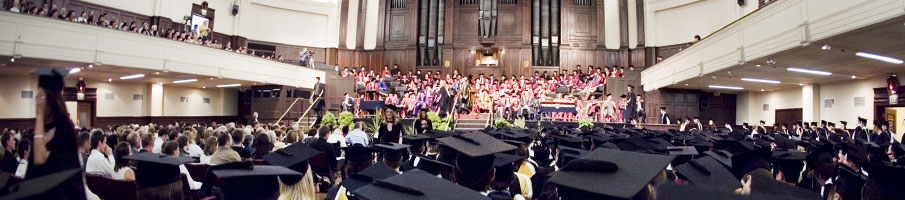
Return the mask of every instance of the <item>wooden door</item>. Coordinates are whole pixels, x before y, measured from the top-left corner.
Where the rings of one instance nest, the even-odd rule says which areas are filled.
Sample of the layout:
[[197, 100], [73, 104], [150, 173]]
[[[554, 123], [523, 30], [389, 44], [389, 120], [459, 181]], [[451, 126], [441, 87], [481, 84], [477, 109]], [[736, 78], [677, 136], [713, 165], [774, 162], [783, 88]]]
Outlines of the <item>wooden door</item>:
[[77, 107], [77, 125], [80, 127], [89, 127], [87, 128], [93, 127], [92, 119], [94, 114], [92, 108], [91, 103], [87, 102], [78, 102]]
[[789, 125], [796, 122], [797, 121], [802, 120], [802, 112], [803, 114], [802, 108], [791, 108], [789, 109], [776, 109], [775, 112], [775, 123]]

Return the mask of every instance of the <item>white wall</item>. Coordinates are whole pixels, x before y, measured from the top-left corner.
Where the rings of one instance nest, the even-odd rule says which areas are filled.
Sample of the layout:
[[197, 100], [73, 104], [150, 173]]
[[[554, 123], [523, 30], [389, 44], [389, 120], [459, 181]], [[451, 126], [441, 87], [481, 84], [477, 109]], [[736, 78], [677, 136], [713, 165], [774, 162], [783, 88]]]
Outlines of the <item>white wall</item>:
[[0, 109], [0, 118], [33, 118], [35, 115], [35, 105], [34, 98], [29, 98], [25, 99], [21, 98], [21, 92], [24, 90], [34, 91], [33, 95], [37, 95], [37, 81], [35, 78], [26, 76], [13, 76], [0, 74], [0, 84], [4, 85], [4, 89], [0, 91]]
[[[802, 108], [802, 93], [800, 88], [793, 88], [795, 89], [790, 89], [768, 92], [745, 92], [738, 95], [736, 109], [736, 124], [749, 123], [755, 123], [761, 120], [765, 121], [767, 125], [775, 122], [775, 109]], [[763, 104], [768, 104], [769, 108], [766, 112], [763, 109]]]
[[376, 46], [378, 26], [379, 12], [378, 14], [379, 8], [379, 0], [367, 0], [366, 20], [365, 24], [364, 41], [363, 45], [364, 49], [374, 49]]
[[[809, 111], [808, 106], [813, 106], [819, 116], [815, 119], [804, 119], [804, 121], [810, 121], [823, 120], [836, 122], [841, 121], [847, 121], [853, 124], [859, 116], [868, 119], [868, 127], [872, 127], [872, 122], [874, 117], [873, 104], [874, 95], [873, 88], [881, 88], [887, 86], [884, 77], [861, 80], [855, 80], [818, 84], [814, 93], [817, 103], [809, 103], [808, 98], [802, 98], [808, 87], [799, 87], [777, 91], [763, 92], [745, 92], [738, 95], [736, 116], [737, 124], [745, 122], [752, 123], [763, 119], [768, 124], [773, 124], [775, 120], [775, 110], [787, 108], [802, 108]], [[865, 97], [864, 106], [854, 107], [854, 97]], [[834, 99], [835, 103], [834, 108], [825, 108], [825, 99]], [[763, 104], [770, 104], [770, 111], [762, 111]]]
[[[165, 85], [161, 88], [163, 92], [162, 115], [153, 116], [233, 116], [237, 114], [237, 90], [217, 88], [207, 89], [172, 86]], [[96, 81], [86, 80], [86, 87], [91, 88], [97, 88], [97, 117], [121, 117], [150, 116], [149, 109], [156, 109], [161, 107], [149, 106], [151, 97], [151, 83], [131, 83]], [[35, 103], [33, 98], [21, 99], [21, 90], [37, 91], [37, 78], [33, 76], [18, 76], [0, 75], [0, 85], [4, 85], [5, 89], [0, 91], [0, 104], [2, 108], [0, 112], [0, 118], [33, 118], [35, 114]], [[67, 81], [66, 86], [75, 86], [77, 80], [73, 78]], [[133, 100], [133, 94], [143, 94], [143, 100]], [[179, 102], [182, 96], [189, 97], [189, 102], [185, 103]], [[113, 93], [114, 97], [111, 101], [105, 98], [107, 93]], [[201, 98], [211, 98], [210, 104], [203, 103]], [[69, 108], [71, 114], [75, 113], [75, 107]], [[67, 106], [74, 105], [68, 102]]]
[[347, 15], [346, 36], [346, 48], [350, 49], [354, 49], [356, 45], [357, 40], [356, 39], [358, 15], [359, 6], [360, 2], [359, 0], [349, 0]]
[[753, 0], [748, 0], [745, 6], [738, 6], [737, 1], [731, 0], [653, 0], [649, 1], [645, 1], [645, 44], [648, 46], [661, 46], [672, 45], [682, 43], [693, 42], [693, 35], [699, 35], [705, 37], [741, 17], [757, 9], [757, 1]]

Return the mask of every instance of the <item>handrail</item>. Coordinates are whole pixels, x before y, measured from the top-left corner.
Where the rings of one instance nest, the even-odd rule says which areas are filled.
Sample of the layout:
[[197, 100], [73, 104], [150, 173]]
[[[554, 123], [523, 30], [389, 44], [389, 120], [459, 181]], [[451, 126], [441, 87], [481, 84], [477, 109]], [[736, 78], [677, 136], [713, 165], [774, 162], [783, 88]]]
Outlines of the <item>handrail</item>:
[[318, 101], [322, 100], [322, 98], [318, 98], [312, 102], [303, 114], [299, 118], [296, 122], [295, 125], [298, 125], [300, 122], [302, 120]]
[[[453, 118], [448, 121], [446, 125], [446, 130], [450, 130], [450, 125], [449, 125], [451, 121], [455, 120], [456, 127], [458, 124], [457, 121], [458, 123], [457, 110], [456, 112], [459, 97], [457, 97], [461, 94], [456, 94], [455, 97], [453, 106], [451, 108], [451, 113], [452, 113], [450, 117], [452, 117]], [[453, 127], [453, 131], [455, 128], [455, 127]]]
[[485, 127], [490, 127], [492, 119], [494, 118], [493, 114], [495, 109], [495, 102], [497, 101], [492, 101], [488, 110], [489, 116], [487, 121]]
[[279, 123], [288, 113], [301, 98], [295, 98], [295, 100], [293, 102], [279, 118], [275, 123]]

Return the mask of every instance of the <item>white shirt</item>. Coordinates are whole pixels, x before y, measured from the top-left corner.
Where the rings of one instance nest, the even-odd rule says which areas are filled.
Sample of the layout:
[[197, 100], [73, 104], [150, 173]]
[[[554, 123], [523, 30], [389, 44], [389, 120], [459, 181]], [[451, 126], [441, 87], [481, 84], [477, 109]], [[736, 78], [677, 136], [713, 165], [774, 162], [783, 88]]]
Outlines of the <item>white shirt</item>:
[[187, 180], [191, 190], [197, 190], [201, 188], [202, 184], [201, 182], [194, 181], [191, 176], [184, 164], [183, 165], [179, 165], [180, 171], [180, 173], [185, 175], [187, 178]]
[[154, 146], [152, 150], [153, 153], [161, 153], [162, 145], [164, 142], [161, 138], [157, 137], [154, 141]]
[[202, 149], [197, 144], [191, 143], [192, 144], [188, 144], [189, 149], [188, 152], [190, 156], [195, 157], [200, 157], [204, 154]]
[[24, 177], [25, 174], [27, 169], [28, 163], [27, 159], [19, 159], [19, 164], [14, 175], [20, 177]]
[[212, 156], [203, 155], [203, 153], [199, 158], [199, 162], [202, 164], [212, 164], [210, 163]]
[[107, 178], [113, 178], [114, 171], [113, 166], [115, 165], [115, 161], [113, 158], [113, 156], [105, 157], [103, 153], [95, 149], [91, 150], [91, 151], [86, 164], [86, 173], [93, 174], [101, 175]]
[[347, 146], [345, 142], [346, 142], [341, 130], [339, 129], [336, 130], [329, 135], [328, 134], [327, 142], [332, 144], [333, 143], [339, 143], [340, 145], [340, 147], [345, 147]]

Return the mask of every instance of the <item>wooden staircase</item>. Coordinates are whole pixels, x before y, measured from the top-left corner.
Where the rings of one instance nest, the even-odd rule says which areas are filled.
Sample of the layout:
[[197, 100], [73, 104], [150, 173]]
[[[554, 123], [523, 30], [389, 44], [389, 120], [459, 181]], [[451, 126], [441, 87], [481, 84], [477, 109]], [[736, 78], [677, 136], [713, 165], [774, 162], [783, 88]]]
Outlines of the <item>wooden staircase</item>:
[[469, 117], [460, 117], [455, 125], [455, 130], [480, 130], [484, 129], [487, 125], [487, 121], [490, 117], [490, 113], [482, 113], [480, 114], [474, 114], [477, 116]]

